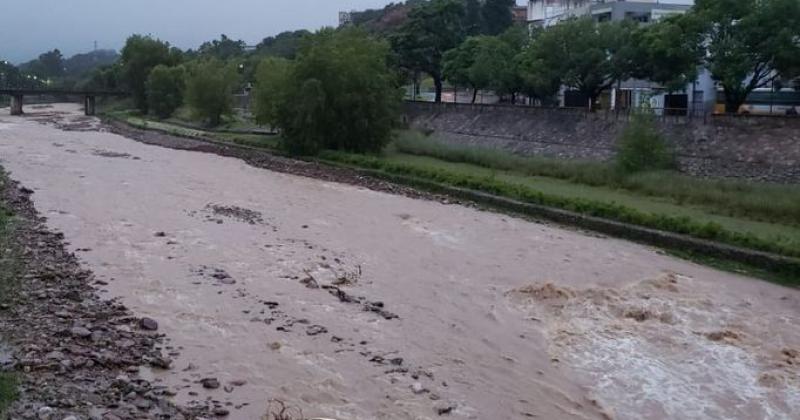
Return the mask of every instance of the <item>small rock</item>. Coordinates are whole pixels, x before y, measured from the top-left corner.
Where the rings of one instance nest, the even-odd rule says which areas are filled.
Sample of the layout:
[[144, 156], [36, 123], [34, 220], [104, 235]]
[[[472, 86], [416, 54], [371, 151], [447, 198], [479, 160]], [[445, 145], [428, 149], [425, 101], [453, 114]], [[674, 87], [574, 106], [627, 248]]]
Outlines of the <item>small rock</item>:
[[229, 384], [233, 385], [238, 387], [243, 386], [247, 384], [247, 381], [245, 380], [234, 380], [229, 382]]
[[142, 410], [147, 410], [151, 408], [152, 404], [150, 400], [143, 398], [138, 398], [134, 400], [133, 405]]
[[72, 335], [78, 337], [83, 338], [90, 337], [92, 333], [91, 331], [83, 327], [73, 327], [70, 331]]
[[167, 370], [171, 368], [172, 360], [168, 358], [160, 356], [156, 356], [158, 357], [153, 357], [149, 362], [150, 365], [154, 367]]
[[40, 407], [37, 411], [37, 416], [39, 420], [47, 420], [51, 419], [55, 411], [53, 408], [46, 406], [42, 406], [44, 407]]
[[162, 231], [158, 231], [160, 232], [156, 232], [154, 236], [157, 237], [166, 237], [166, 233]]
[[215, 378], [205, 378], [200, 381], [200, 382], [204, 388], [209, 389], [216, 389], [220, 387], [220, 385], [219, 381]]
[[158, 330], [158, 322], [150, 318], [145, 317], [140, 320], [139, 325], [142, 329], [150, 331], [154, 331]]
[[230, 412], [229, 411], [228, 409], [221, 407], [218, 407], [214, 408], [213, 413], [215, 416], [222, 417], [228, 416]]
[[414, 394], [420, 394], [424, 393], [429, 392], [421, 383], [417, 382], [416, 382], [410, 386]]
[[308, 327], [306, 331], [307, 335], [312, 336], [323, 334], [327, 333], [328, 331], [324, 326], [318, 325], [313, 325]]
[[447, 405], [449, 406], [441, 406], [436, 408], [437, 414], [440, 416], [446, 415], [452, 413], [452, 411], [456, 408], [453, 406]]

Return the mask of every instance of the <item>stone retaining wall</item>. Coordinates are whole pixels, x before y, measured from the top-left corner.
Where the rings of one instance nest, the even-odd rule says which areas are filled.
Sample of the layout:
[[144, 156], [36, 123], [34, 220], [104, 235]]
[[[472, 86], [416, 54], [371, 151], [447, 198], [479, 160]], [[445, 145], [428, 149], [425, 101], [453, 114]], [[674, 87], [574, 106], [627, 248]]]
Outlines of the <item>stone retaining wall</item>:
[[[582, 110], [458, 104], [442, 104], [406, 102], [405, 115], [409, 124], [413, 128], [436, 133], [438, 139], [448, 144], [467, 145], [506, 150], [519, 155], [533, 155], [567, 159], [610, 160], [615, 155], [615, 142], [618, 134], [628, 121], [628, 116], [607, 112], [588, 113]], [[676, 151], [680, 169], [692, 175], [715, 177], [733, 177], [787, 183], [800, 183], [800, 117], [737, 116], [675, 117], [659, 117], [659, 129]]]

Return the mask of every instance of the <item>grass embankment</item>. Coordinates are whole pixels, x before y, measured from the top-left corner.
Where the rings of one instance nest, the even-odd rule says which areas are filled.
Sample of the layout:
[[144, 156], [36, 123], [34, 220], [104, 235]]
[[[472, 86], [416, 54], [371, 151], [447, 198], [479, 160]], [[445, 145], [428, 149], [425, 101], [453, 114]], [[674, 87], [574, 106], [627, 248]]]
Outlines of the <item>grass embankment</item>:
[[[609, 164], [522, 157], [492, 150], [448, 146], [418, 132], [402, 131], [383, 154], [369, 156], [327, 151], [317, 158], [327, 162], [431, 181], [448, 186], [471, 189], [530, 203], [565, 209], [578, 213], [757, 250], [793, 257], [800, 257], [800, 187], [732, 180], [699, 179], [672, 172], [653, 172], [622, 176]], [[194, 133], [167, 123], [156, 123], [129, 116], [125, 120], [136, 126], [155, 128], [180, 135], [201, 135], [208, 138], [256, 147], [274, 149], [281, 143], [278, 136], [240, 136], [209, 132]]]
[[[8, 305], [13, 303], [12, 292], [18, 281], [19, 266], [14, 249], [11, 245], [10, 240], [10, 236], [12, 233], [12, 215], [7, 209], [2, 201], [0, 201], [0, 304]], [[13, 373], [5, 372], [0, 372], [0, 417], [4, 417], [6, 411], [9, 406], [15, 399], [17, 394], [16, 383], [16, 378]], [[0, 188], [4, 188], [4, 183], [7, 182], [5, 176], [0, 167]]]
[[418, 132], [405, 131], [400, 133], [394, 145], [396, 151], [405, 154], [432, 157], [449, 162], [470, 164], [482, 167], [521, 175], [561, 179], [576, 184], [607, 187], [646, 196], [666, 198], [679, 205], [695, 205], [702, 206], [718, 214], [769, 222], [781, 222], [800, 225], [800, 187], [794, 186], [721, 179], [701, 179], [672, 172], [647, 172], [630, 175], [620, 175], [610, 164], [517, 156], [506, 152], [472, 147], [461, 147], [446, 145]]
[[274, 149], [279, 146], [279, 137], [275, 135], [240, 133], [207, 130], [200, 127], [194, 128], [186, 126], [184, 120], [179, 124], [169, 120], [158, 121], [148, 117], [144, 117], [136, 113], [128, 111], [113, 111], [105, 113], [105, 115], [112, 118], [123, 121], [132, 126], [143, 129], [151, 129], [161, 131], [173, 135], [184, 137], [200, 137], [218, 141], [228, 142], [240, 145], [252, 147]]

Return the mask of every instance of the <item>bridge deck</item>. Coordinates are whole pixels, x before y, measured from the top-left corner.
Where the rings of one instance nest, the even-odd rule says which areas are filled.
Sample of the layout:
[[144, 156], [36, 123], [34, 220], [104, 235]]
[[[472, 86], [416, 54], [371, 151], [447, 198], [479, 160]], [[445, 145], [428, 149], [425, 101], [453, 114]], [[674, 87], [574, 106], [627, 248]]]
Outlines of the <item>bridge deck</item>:
[[128, 92], [122, 91], [92, 90], [79, 90], [57, 89], [29, 89], [7, 88], [0, 88], [0, 95], [17, 96], [42, 95], [63, 95], [86, 96], [123, 96], [128, 95]]

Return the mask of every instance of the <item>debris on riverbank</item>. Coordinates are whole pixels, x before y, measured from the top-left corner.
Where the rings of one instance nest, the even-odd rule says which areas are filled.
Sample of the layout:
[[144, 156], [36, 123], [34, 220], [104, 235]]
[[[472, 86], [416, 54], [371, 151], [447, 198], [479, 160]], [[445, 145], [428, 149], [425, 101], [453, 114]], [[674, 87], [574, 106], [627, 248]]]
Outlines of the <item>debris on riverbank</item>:
[[29, 198], [32, 192], [0, 174], [0, 202], [15, 215], [7, 246], [1, 250], [4, 264], [14, 264], [18, 280], [7, 292], [0, 313], [0, 332], [12, 355], [2, 369], [17, 372], [19, 397], [9, 410], [9, 419], [59, 419], [70, 418], [127, 419], [139, 418], [178, 419], [194, 418], [211, 412], [207, 408], [190, 410], [176, 406], [169, 400], [174, 392], [164, 386], [140, 378], [139, 369], [170, 369], [171, 363], [170, 354], [176, 354], [163, 335], [157, 333], [157, 321], [147, 318], [138, 319], [118, 300], [103, 300], [98, 295], [94, 275], [81, 267], [75, 255], [66, 251], [63, 235], [47, 229]]

